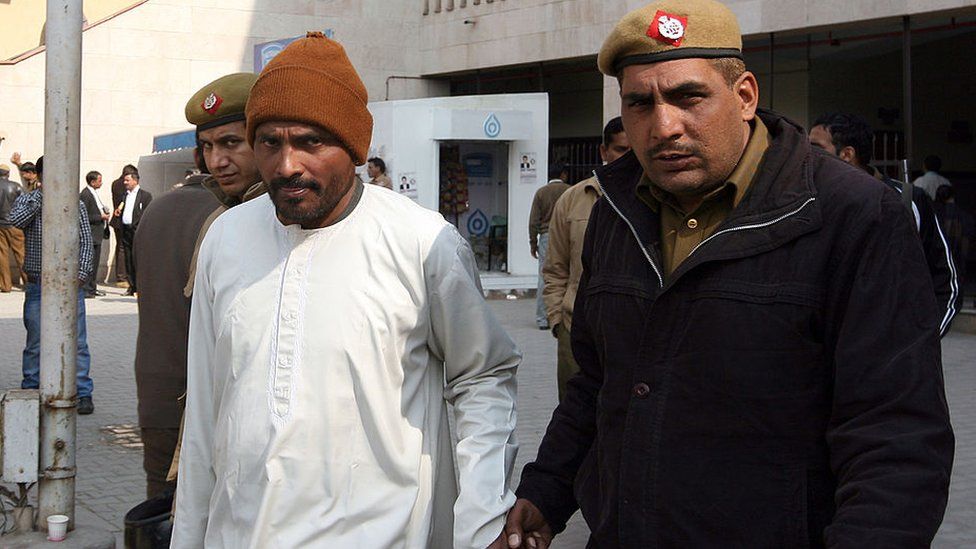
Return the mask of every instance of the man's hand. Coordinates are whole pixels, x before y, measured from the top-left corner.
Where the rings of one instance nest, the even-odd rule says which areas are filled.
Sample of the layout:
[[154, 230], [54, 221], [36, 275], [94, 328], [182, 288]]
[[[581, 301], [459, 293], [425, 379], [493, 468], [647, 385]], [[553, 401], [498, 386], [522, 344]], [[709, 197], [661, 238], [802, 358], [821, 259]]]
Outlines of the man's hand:
[[507, 518], [504, 535], [506, 536], [509, 549], [523, 548], [538, 549], [547, 549], [552, 540], [553, 536], [551, 529], [542, 514], [536, 506], [528, 500], [520, 498], [509, 512]]
[[11, 157], [10, 160], [12, 164], [19, 168], [21, 164], [21, 154], [18, 152], [14, 152]]
[[102, 213], [104, 214], [101, 214], [101, 218], [103, 221], [107, 221], [110, 219], [110, 215], [106, 213]]

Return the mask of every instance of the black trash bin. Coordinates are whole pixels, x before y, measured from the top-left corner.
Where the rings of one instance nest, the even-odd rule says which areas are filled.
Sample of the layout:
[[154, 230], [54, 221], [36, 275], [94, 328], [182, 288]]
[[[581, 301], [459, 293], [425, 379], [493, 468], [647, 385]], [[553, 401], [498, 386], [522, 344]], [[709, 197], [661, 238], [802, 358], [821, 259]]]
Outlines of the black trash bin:
[[173, 501], [173, 493], [170, 492], [144, 501], [131, 509], [126, 513], [124, 521], [125, 525], [124, 541], [126, 549], [169, 549], [172, 527], [170, 517]]

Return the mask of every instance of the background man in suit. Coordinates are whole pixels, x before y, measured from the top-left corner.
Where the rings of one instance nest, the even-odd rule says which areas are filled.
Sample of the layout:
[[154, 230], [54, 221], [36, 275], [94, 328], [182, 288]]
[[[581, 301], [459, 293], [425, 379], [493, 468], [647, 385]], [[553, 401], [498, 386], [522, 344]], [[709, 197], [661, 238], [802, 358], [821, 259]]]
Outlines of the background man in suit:
[[[109, 220], [109, 226], [112, 227], [115, 237], [114, 259], [112, 263], [114, 267], [115, 281], [127, 281], [128, 279], [125, 267], [125, 255], [122, 243], [122, 225], [121, 218], [114, 216]], [[138, 173], [138, 169], [134, 166], [129, 164], [123, 167], [122, 172], [118, 178], [112, 182], [111, 188], [112, 204], [117, 208], [124, 200], [126, 191], [124, 180], [125, 175], [132, 173]]]
[[139, 186], [139, 173], [127, 173], [123, 178], [123, 182], [126, 192], [124, 199], [117, 207], [114, 215], [120, 218], [122, 230], [122, 244], [125, 256], [125, 263], [129, 286], [126, 295], [133, 295], [137, 292], [136, 279], [136, 268], [132, 253], [134, 238], [139, 222], [145, 209], [152, 200], [152, 195], [147, 191], [141, 190]]
[[101, 255], [101, 244], [106, 232], [106, 224], [110, 217], [110, 209], [102, 203], [97, 191], [102, 185], [102, 175], [96, 171], [90, 171], [86, 176], [87, 187], [80, 192], [80, 199], [85, 207], [91, 229], [93, 248], [91, 272], [84, 286], [86, 299], [106, 295], [97, 289], [97, 273]]

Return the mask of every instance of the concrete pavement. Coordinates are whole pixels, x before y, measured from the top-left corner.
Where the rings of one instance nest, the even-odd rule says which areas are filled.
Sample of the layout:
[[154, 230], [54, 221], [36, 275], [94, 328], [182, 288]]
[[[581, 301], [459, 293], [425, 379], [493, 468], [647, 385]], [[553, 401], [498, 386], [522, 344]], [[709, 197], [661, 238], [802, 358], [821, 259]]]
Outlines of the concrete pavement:
[[[122, 296], [122, 290], [103, 287], [110, 295], [94, 300], [87, 300], [89, 343], [92, 354], [92, 376], [95, 383], [94, 398], [96, 409], [94, 415], [78, 417], [78, 439], [77, 522], [115, 532], [120, 548], [123, 517], [126, 511], [144, 499], [145, 484], [141, 461], [141, 443], [138, 438], [133, 363], [137, 323], [135, 298]], [[944, 524], [933, 546], [948, 548], [976, 545], [976, 401], [976, 370], [973, 359], [976, 355], [976, 336], [952, 333], [943, 342], [944, 365], [948, 397], [957, 439], [957, 450], [949, 505]], [[556, 402], [555, 377], [555, 341], [548, 332], [537, 330], [534, 321], [534, 299], [523, 298], [515, 301], [491, 301], [492, 308], [523, 350], [524, 361], [519, 373], [518, 435], [521, 445], [516, 471], [533, 459]], [[0, 294], [0, 388], [19, 388], [21, 352], [25, 334], [21, 319], [23, 293], [16, 291], [9, 294]], [[587, 530], [577, 514], [565, 533], [556, 538], [555, 549], [576, 549], [585, 547]]]

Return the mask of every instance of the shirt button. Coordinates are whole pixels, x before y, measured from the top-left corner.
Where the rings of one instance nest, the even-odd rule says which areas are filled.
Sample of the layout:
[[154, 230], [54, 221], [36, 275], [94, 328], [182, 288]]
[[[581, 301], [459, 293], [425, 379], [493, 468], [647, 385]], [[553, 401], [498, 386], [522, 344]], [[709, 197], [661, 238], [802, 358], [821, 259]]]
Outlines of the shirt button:
[[690, 229], [695, 229], [697, 228], [699, 224], [697, 220], [693, 218], [692, 218], [687, 221], [687, 227]]
[[646, 399], [650, 392], [650, 388], [648, 384], [641, 382], [635, 385], [632, 391], [635, 398], [642, 399]]

